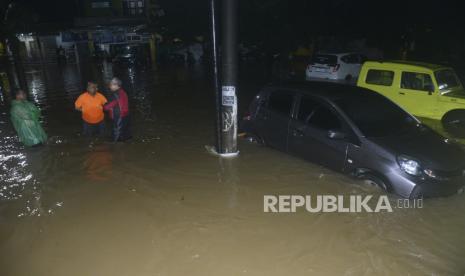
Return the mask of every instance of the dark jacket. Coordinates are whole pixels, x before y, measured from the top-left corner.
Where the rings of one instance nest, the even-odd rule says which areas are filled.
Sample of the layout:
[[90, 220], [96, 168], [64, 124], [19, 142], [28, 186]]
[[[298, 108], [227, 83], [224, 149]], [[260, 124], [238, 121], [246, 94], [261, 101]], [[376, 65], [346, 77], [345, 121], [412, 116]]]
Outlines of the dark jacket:
[[104, 106], [104, 110], [108, 111], [111, 119], [116, 119], [125, 117], [129, 115], [129, 106], [127, 93], [123, 90], [125, 89], [120, 88], [119, 91], [113, 93], [111, 97], [111, 101]]

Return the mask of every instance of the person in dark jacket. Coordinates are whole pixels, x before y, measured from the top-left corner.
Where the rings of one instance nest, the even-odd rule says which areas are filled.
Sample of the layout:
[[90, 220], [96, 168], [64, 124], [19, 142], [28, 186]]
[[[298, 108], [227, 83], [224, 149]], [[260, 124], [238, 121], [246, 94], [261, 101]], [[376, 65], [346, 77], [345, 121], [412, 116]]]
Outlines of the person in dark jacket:
[[123, 90], [121, 80], [115, 77], [110, 81], [109, 86], [112, 94], [110, 97], [110, 101], [104, 106], [104, 110], [109, 111], [109, 116], [113, 122], [113, 129], [112, 136], [114, 142], [118, 142], [125, 141], [131, 138], [129, 127], [129, 106], [127, 93]]

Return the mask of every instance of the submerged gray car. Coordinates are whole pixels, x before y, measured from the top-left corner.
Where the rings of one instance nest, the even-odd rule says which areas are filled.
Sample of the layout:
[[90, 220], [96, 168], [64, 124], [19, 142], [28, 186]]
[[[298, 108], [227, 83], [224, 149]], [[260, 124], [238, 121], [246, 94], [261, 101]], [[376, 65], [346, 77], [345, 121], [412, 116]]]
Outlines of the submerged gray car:
[[336, 170], [341, 171], [371, 182], [386, 190], [407, 198], [445, 196], [457, 193], [465, 185], [465, 152], [459, 145], [447, 139], [421, 123], [414, 117], [382, 95], [363, 88], [330, 83], [306, 82], [271, 85], [263, 89], [252, 102], [248, 114], [242, 122], [242, 128], [249, 136], [263, 144]]

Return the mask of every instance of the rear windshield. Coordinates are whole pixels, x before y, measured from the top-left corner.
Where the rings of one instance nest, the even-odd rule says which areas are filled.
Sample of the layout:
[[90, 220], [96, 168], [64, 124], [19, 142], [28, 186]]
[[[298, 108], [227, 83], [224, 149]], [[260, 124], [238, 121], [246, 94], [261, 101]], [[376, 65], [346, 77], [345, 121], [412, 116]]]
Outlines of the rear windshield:
[[446, 90], [458, 87], [460, 86], [460, 82], [457, 77], [454, 71], [450, 69], [446, 69], [444, 70], [436, 71], [435, 74], [436, 79], [438, 83], [438, 86], [440, 90]]
[[344, 112], [366, 137], [381, 137], [394, 136], [408, 132], [416, 127], [417, 123], [408, 113], [389, 100], [380, 95], [366, 95], [366, 97], [354, 97], [342, 99], [335, 101], [339, 108]]
[[313, 57], [312, 62], [314, 64], [322, 64], [329, 65], [336, 64], [338, 63], [338, 59], [337, 56], [333, 55], [317, 55]]

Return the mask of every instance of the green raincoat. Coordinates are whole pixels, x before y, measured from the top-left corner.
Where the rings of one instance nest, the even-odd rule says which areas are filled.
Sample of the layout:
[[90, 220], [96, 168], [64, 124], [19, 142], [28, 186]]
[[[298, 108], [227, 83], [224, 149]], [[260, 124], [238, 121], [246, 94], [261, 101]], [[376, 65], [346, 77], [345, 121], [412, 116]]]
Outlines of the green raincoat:
[[13, 100], [11, 110], [11, 118], [12, 122], [21, 142], [27, 146], [33, 146], [41, 143], [45, 143], [47, 139], [47, 135], [41, 126], [39, 120], [40, 114], [40, 110], [33, 104], [25, 100]]

